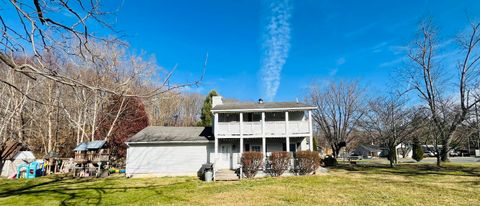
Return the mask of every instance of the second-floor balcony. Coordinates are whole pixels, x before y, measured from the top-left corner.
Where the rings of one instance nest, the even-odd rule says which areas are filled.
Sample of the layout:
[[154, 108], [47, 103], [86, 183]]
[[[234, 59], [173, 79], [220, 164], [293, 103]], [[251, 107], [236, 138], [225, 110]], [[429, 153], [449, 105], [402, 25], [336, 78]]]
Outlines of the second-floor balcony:
[[[299, 121], [288, 121], [288, 125], [286, 121], [266, 121], [263, 125], [261, 121], [253, 122], [219, 122], [215, 128], [217, 135], [222, 136], [238, 136], [243, 135], [244, 137], [253, 136], [262, 136], [263, 134], [266, 136], [285, 136], [308, 135], [310, 131], [309, 130], [309, 121], [305, 120], [301, 120]], [[242, 128], [242, 130], [239, 129]]]

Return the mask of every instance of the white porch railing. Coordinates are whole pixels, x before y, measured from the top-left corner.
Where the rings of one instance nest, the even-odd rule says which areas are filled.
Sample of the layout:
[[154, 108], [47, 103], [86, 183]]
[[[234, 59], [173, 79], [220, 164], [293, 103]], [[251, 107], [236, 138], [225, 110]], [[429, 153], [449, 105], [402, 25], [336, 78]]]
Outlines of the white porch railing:
[[308, 121], [289, 121], [289, 133], [292, 134], [304, 134], [309, 132], [309, 128]]
[[240, 135], [240, 123], [238, 122], [220, 122], [219, 121], [218, 126], [215, 127], [215, 130], [218, 130], [218, 134], [221, 135], [232, 135], [237, 136], [235, 135]]
[[[219, 122], [215, 129], [219, 136], [240, 136], [240, 122]], [[274, 135], [286, 135], [286, 125], [285, 121], [266, 121], [265, 124], [265, 135], [269, 136]], [[289, 135], [308, 134], [309, 130], [308, 121], [289, 121], [288, 132]], [[262, 122], [243, 122], [242, 129], [243, 127], [243, 136], [261, 136], [262, 132]]]
[[285, 131], [286, 129], [285, 125], [285, 121], [273, 121], [271, 122], [265, 122], [265, 134], [268, 135], [285, 135]]
[[243, 134], [247, 136], [252, 135], [261, 135], [262, 133], [262, 128], [261, 122], [243, 122]]

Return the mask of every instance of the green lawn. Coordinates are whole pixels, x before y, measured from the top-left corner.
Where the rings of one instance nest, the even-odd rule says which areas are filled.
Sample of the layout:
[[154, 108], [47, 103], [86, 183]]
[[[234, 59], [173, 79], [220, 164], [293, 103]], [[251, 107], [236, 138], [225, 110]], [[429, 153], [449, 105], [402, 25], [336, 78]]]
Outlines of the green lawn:
[[443, 168], [438, 168], [430, 164], [402, 164], [398, 168], [392, 169], [379, 165], [341, 166], [332, 170], [326, 175], [299, 177], [265, 178], [261, 179], [226, 182], [205, 183], [192, 177], [162, 178], [141, 178], [127, 179], [123, 177], [113, 177], [101, 179], [86, 178], [82, 179], [75, 179], [63, 177], [47, 177], [30, 180], [14, 180], [0, 179], [0, 205], [70, 205], [74, 204], [127, 205], [150, 205], [167, 204], [186, 205], [288, 205], [292, 204], [301, 205], [309, 204], [322, 205], [480, 205], [480, 164], [449, 164]]

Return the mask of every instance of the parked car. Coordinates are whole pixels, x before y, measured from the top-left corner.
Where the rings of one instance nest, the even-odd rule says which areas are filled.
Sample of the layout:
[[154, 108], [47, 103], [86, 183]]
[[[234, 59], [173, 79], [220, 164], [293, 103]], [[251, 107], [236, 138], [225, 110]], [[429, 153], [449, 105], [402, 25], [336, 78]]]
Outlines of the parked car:
[[461, 152], [457, 150], [451, 150], [449, 153], [449, 155], [453, 157], [460, 156], [461, 156]]
[[424, 157], [436, 157], [436, 152], [430, 151], [425, 151], [424, 153]]
[[348, 158], [349, 162], [351, 160], [362, 160], [363, 158], [363, 156], [359, 154], [358, 154], [353, 153], [349, 155]]

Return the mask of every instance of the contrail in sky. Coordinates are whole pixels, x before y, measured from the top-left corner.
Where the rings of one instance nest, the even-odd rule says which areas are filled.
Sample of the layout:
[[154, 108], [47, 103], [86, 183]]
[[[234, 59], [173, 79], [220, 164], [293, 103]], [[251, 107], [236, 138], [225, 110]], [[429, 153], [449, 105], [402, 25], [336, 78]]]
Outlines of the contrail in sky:
[[263, 90], [263, 94], [267, 101], [272, 101], [275, 97], [280, 84], [282, 68], [286, 61], [290, 47], [290, 20], [292, 8], [291, 2], [288, 0], [280, 0], [278, 1], [273, 1], [268, 3], [268, 12], [266, 24], [264, 28], [263, 45], [263, 57], [261, 71], [261, 75]]

